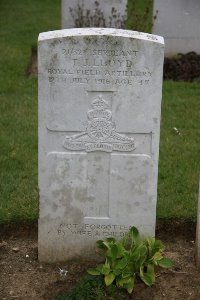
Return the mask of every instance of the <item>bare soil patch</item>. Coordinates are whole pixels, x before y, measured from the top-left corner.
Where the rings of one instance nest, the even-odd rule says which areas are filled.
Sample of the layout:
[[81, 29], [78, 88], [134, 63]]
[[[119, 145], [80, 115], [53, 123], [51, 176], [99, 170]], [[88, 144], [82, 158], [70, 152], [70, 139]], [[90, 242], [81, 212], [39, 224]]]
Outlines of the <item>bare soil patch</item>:
[[31, 52], [30, 60], [29, 62], [26, 69], [26, 73], [25, 71], [27, 77], [31, 76], [32, 75], [36, 75], [38, 74], [37, 53], [37, 47], [33, 46], [32, 45]]
[[164, 63], [164, 72], [163, 76], [165, 80], [166, 79], [177, 81], [188, 81], [190, 82], [195, 81], [200, 82], [200, 55], [199, 55], [194, 52], [190, 52], [186, 54], [179, 54], [175, 57], [171, 58], [165, 58]]
[[[30, 225], [1, 225], [0, 230], [0, 300], [21, 299], [21, 300], [32, 299], [38, 300], [42, 299], [47, 300], [56, 299], [57, 294], [67, 291], [86, 274], [86, 269], [91, 266], [91, 262], [69, 262], [53, 264], [48, 264], [40, 263], [37, 258], [37, 224]], [[127, 296], [127, 299], [141, 300], [186, 299], [200, 299], [200, 273], [195, 264], [194, 253], [195, 247], [194, 243], [195, 233], [195, 223], [172, 222], [158, 222], [157, 231], [157, 238], [161, 239], [166, 246], [166, 255], [175, 261], [175, 266], [172, 270], [164, 269], [158, 269], [156, 274], [157, 276], [155, 285], [148, 287], [139, 281], [132, 296]], [[67, 270], [68, 272], [66, 277], [62, 277], [59, 273], [59, 268]]]

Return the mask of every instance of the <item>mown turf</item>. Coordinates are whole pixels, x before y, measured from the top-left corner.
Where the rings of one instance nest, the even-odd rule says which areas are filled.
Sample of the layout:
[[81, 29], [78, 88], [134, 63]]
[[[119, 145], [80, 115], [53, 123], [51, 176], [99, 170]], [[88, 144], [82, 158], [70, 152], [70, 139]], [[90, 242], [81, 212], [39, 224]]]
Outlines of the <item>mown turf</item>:
[[[38, 213], [37, 168], [37, 77], [26, 78], [25, 73], [30, 57], [32, 45], [36, 45], [39, 32], [51, 30], [60, 29], [60, 0], [22, 0], [18, 1], [8, 0], [0, 0], [0, 38], [1, 42], [0, 55], [0, 102], [1, 106], [0, 129], [0, 142], [1, 146], [0, 163], [0, 222], [15, 221], [29, 221], [37, 219]], [[163, 90], [163, 102], [160, 153], [158, 192], [158, 217], [167, 218], [190, 218], [195, 219], [196, 215], [197, 196], [199, 173], [200, 155], [199, 151], [200, 147], [200, 83], [185, 83], [165, 82]], [[178, 128], [179, 134], [173, 128]]]
[[167, 218], [187, 218], [196, 219], [197, 200], [200, 165], [200, 83], [194, 83], [174, 82], [164, 82], [163, 94], [161, 132], [159, 170], [158, 193], [158, 217]]
[[31, 50], [31, 46], [37, 44], [37, 39], [39, 32], [57, 29], [60, 27], [60, 13], [59, 0], [54, 1], [48, 0], [22, 0], [18, 1], [6, 0], [1, 0], [0, 5], [0, 38], [1, 42], [0, 55], [0, 89], [1, 107], [0, 130], [1, 134], [0, 141], [1, 146], [0, 165], [0, 222], [11, 221], [32, 220], [37, 218], [38, 208], [37, 175], [37, 78], [33, 77], [29, 79], [25, 77], [25, 71], [30, 58]]

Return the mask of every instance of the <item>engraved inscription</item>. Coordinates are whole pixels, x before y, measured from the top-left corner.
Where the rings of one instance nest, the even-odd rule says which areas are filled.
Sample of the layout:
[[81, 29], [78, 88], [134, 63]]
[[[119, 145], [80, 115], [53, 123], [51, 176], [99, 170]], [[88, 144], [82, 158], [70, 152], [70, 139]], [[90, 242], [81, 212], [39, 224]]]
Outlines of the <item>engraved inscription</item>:
[[81, 59], [76, 58], [72, 59], [73, 63], [73, 68], [78, 66], [82, 68], [83, 67], [113, 67], [115, 66], [119, 68], [126, 67], [124, 68], [129, 68], [133, 66], [133, 61], [129, 60], [128, 60], [110, 59], [105, 61], [104, 59], [96, 59], [98, 58], [90, 59]]
[[108, 85], [125, 86], [137, 84], [142, 85], [148, 85], [152, 76], [152, 72], [148, 71], [130, 70], [122, 70], [122, 66], [121, 68], [120, 65], [126, 64], [126, 68], [132, 68], [133, 62], [128, 60], [124, 61], [110, 61], [106, 62], [107, 67], [109, 63], [115, 63], [119, 66], [120, 70], [112, 70], [104, 68], [100, 68], [100, 65], [97, 70], [95, 65], [89, 65], [89, 61], [87, 60], [88, 65], [80, 66], [76, 66], [78, 59], [73, 60], [74, 67], [70, 69], [62, 68], [49, 68], [48, 71], [49, 79], [48, 77], [50, 83], [65, 83], [67, 84], [70, 79], [70, 83], [81, 84], [90, 84], [94, 83], [98, 85]]
[[120, 134], [116, 132], [116, 127], [115, 123], [112, 119], [112, 112], [108, 108], [108, 103], [99, 95], [97, 99], [93, 100], [91, 105], [92, 109], [87, 112], [88, 119], [87, 126], [85, 131], [79, 134], [71, 136], [66, 136], [64, 142], [63, 147], [69, 150], [85, 150], [86, 152], [101, 151], [107, 152], [118, 151], [122, 151], [129, 152], [134, 150], [135, 148], [134, 138], [130, 138], [125, 135]]
[[121, 238], [127, 235], [128, 235], [131, 226], [119, 225], [107, 224], [109, 225], [97, 224], [71, 224], [61, 223], [57, 230], [58, 235], [63, 237], [69, 235], [89, 236], [90, 237], [116, 237]]
[[99, 56], [104, 55], [110, 57], [115, 57], [122, 56], [126, 57], [131, 55], [133, 57], [137, 57], [139, 51], [137, 50], [123, 50], [105, 49], [91, 49], [87, 48], [83, 49], [76, 48], [72, 47], [74, 48], [63, 48], [62, 50], [62, 54], [71, 56], [72, 55], [82, 56], [86, 54], [90, 55], [91, 56]]
[[148, 35], [147, 33], [147, 38], [150, 40], [157, 41], [159, 39], [157, 37], [153, 35]]
[[110, 85], [119, 87], [121, 86], [148, 85], [151, 83], [152, 75], [152, 70], [146, 67], [141, 68], [137, 63], [139, 56], [143, 53], [135, 47], [126, 49], [120, 44], [113, 45], [114, 39], [110, 39], [105, 37], [100, 37], [98, 40], [85, 37], [84, 41], [85, 45], [84, 46], [72, 43], [72, 38], [70, 41], [70, 45], [66, 46], [65, 45], [51, 57], [57, 56], [57, 60], [60, 56], [64, 64], [60, 65], [53, 63], [47, 67], [48, 81], [52, 84], [58, 83], [61, 84], [70, 84], [89, 85], [94, 84], [101, 87]]

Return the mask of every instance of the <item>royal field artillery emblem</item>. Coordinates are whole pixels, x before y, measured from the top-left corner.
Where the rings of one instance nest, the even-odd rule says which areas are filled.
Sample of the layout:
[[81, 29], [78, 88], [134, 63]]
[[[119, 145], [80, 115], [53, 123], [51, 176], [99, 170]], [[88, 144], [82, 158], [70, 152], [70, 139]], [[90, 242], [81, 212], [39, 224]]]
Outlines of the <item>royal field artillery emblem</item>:
[[116, 132], [116, 127], [115, 123], [112, 119], [112, 112], [108, 109], [109, 107], [108, 103], [99, 95], [97, 99], [93, 100], [91, 104], [92, 109], [87, 112], [88, 119], [86, 129], [84, 132], [71, 136], [66, 136], [63, 145], [65, 149], [77, 151], [84, 150], [87, 152], [100, 151], [108, 152], [117, 151], [121, 151], [126, 152], [133, 151], [135, 148], [134, 138], [130, 138], [125, 135]]

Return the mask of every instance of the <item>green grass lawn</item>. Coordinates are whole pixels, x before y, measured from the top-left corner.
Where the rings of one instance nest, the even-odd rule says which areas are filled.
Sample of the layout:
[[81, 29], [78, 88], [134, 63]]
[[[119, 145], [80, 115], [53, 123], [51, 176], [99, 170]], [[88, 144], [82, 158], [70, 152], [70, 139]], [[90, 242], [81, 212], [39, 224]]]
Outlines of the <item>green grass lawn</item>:
[[[158, 191], [158, 203], [157, 210], [159, 218], [185, 218], [196, 219], [198, 185], [200, 170], [200, 84], [194, 83], [174, 82], [164, 82], [163, 93], [160, 150], [159, 170]], [[174, 128], [178, 130], [178, 134]]]
[[[1, 41], [0, 58], [0, 90], [1, 106], [0, 129], [1, 134], [0, 139], [1, 148], [0, 163], [0, 223], [11, 221], [31, 221], [37, 219], [38, 213], [37, 168], [37, 77], [25, 78], [25, 71], [30, 58], [32, 44], [36, 45], [39, 32], [60, 29], [60, 0], [21, 0], [17, 1], [9, 0], [0, 0], [0, 37]], [[158, 218], [196, 218], [197, 196], [200, 160], [200, 84], [194, 83], [186, 83], [164, 82], [162, 116], [158, 193]], [[175, 132], [174, 126], [180, 131], [180, 135]]]
[[0, 130], [1, 134], [0, 141], [1, 146], [0, 165], [0, 222], [12, 221], [33, 220], [37, 219], [38, 211], [37, 170], [37, 77], [25, 78], [25, 71], [30, 58], [31, 50], [31, 46], [37, 44], [38, 34], [43, 31], [58, 29], [60, 28], [60, 0], [21, 0], [17, 1], [9, 0], [0, 0], [0, 38], [1, 42], [0, 55], [0, 89], [1, 107]]

